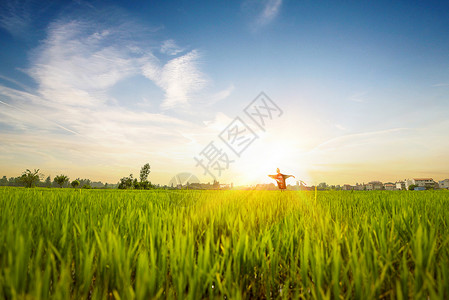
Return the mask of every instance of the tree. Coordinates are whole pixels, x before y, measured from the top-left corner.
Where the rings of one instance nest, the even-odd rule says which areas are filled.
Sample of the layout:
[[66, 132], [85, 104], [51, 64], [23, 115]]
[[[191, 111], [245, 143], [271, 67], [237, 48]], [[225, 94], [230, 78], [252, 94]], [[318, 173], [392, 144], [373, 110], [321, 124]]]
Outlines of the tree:
[[17, 177], [10, 177], [8, 180], [8, 186], [20, 186], [24, 183], [21, 180], [21, 176]]
[[415, 188], [416, 186], [417, 188], [417, 185], [413, 185], [413, 184], [409, 186], [409, 190], [414, 190]]
[[63, 174], [56, 176], [54, 179], [54, 180], [60, 187], [60, 188], [64, 187], [62, 186], [69, 181], [69, 178], [65, 175], [61, 175]]
[[143, 182], [148, 181], [148, 177], [150, 172], [150, 167], [149, 163], [147, 163], [141, 168], [140, 175], [140, 182]]
[[81, 183], [77, 180], [75, 180], [71, 182], [71, 186], [74, 188], [77, 188], [80, 184]]
[[326, 190], [328, 187], [328, 185], [324, 182], [320, 183], [317, 187], [317, 189], [322, 190]]
[[80, 183], [80, 187], [84, 187], [85, 185], [92, 186], [92, 183], [90, 179], [83, 179], [77, 178], [76, 181], [77, 179]]
[[133, 186], [133, 175], [131, 174], [130, 173], [129, 177], [125, 177], [121, 178], [119, 183], [118, 186], [119, 189], [125, 189], [132, 188]]
[[137, 178], [135, 178], [132, 183], [133, 188], [136, 189], [141, 189], [141, 185], [140, 182], [138, 182]]
[[34, 171], [30, 171], [28, 168], [27, 170], [23, 172], [19, 180], [26, 186], [24, 187], [32, 188], [30, 187], [35, 187], [36, 183], [37, 183], [40, 181], [40, 177], [43, 176], [40, 172], [39, 174], [39, 169], [34, 169]]
[[44, 186], [50, 188], [52, 184], [51, 178], [52, 177], [48, 176], [45, 181]]
[[7, 186], [8, 184], [8, 180], [6, 176], [3, 176], [1, 180], [0, 178], [0, 186]]

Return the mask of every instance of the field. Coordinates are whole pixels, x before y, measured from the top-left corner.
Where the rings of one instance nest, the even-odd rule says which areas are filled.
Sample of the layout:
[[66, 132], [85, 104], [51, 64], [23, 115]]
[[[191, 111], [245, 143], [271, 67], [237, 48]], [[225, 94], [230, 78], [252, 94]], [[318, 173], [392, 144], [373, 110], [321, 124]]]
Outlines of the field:
[[449, 299], [449, 191], [319, 192], [237, 191], [137, 191], [0, 188], [0, 299], [140, 299], [163, 298], [192, 299], [210, 298], [223, 299], [258, 298], [353, 299]]

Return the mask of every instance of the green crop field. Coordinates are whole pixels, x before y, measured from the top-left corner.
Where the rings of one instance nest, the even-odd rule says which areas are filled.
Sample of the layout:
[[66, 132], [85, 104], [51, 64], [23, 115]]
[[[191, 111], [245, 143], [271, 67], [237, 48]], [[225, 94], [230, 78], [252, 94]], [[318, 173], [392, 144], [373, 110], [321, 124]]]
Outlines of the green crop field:
[[161, 298], [194, 299], [208, 298], [217, 299], [264, 298], [345, 299], [449, 299], [449, 191], [317, 192], [239, 191], [140, 191], [0, 188], [0, 299], [142, 299]]

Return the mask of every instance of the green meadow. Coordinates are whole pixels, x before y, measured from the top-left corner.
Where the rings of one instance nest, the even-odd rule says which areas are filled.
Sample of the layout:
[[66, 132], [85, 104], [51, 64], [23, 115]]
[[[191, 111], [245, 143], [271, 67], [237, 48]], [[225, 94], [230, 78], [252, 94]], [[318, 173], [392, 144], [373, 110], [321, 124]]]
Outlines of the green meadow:
[[233, 191], [97, 190], [0, 188], [0, 299], [150, 299], [154, 298], [183, 299], [242, 299], [246, 298], [281, 299], [449, 299], [449, 191], [403, 191], [355, 192], [333, 191], [325, 192]]

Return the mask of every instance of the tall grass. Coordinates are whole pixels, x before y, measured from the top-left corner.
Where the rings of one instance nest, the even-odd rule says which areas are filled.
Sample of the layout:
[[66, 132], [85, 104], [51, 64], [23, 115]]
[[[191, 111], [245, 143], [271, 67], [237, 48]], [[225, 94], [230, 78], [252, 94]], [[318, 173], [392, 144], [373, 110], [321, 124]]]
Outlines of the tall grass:
[[134, 299], [173, 298], [184, 299], [219, 298], [237, 299], [248, 298], [359, 299], [409, 299], [449, 299], [449, 193], [445, 191], [406, 192], [318, 192], [317, 197], [311, 192], [233, 191], [136, 191], [0, 188], [0, 299]]

